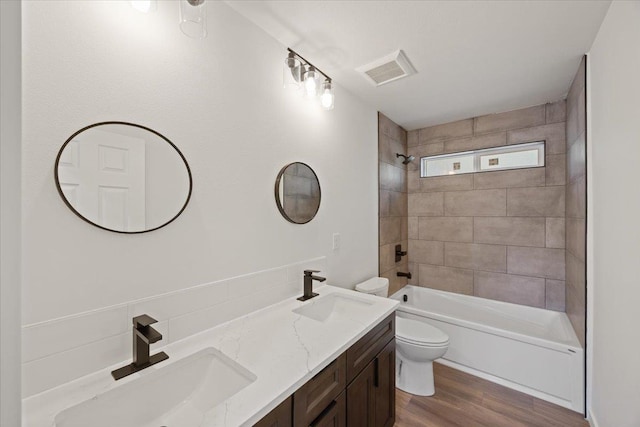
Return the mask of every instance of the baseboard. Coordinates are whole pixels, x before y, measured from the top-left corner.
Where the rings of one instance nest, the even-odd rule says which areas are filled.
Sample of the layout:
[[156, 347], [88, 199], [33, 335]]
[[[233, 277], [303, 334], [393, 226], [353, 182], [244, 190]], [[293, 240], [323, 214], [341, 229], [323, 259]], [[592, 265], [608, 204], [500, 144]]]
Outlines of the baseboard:
[[591, 409], [589, 409], [587, 415], [587, 421], [588, 421], [590, 426], [593, 427], [599, 427], [599, 425]]

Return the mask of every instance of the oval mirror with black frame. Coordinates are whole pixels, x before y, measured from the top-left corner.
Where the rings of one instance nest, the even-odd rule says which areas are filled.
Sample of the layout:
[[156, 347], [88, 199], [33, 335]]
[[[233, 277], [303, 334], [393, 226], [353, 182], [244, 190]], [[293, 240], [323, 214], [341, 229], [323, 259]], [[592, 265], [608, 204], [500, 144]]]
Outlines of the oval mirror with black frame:
[[283, 167], [278, 174], [275, 185], [275, 197], [278, 208], [283, 217], [290, 222], [297, 224], [305, 224], [312, 220], [318, 212], [321, 199], [321, 193], [319, 181], [313, 169], [304, 163], [298, 162], [294, 162]]
[[90, 125], [76, 132], [62, 145], [55, 162], [55, 182], [60, 195], [68, 207], [78, 216], [89, 223], [105, 230], [121, 233], [144, 233], [163, 227], [175, 220], [185, 209], [190, 199], [192, 190], [192, 178], [190, 169], [184, 156], [174, 144], [158, 132], [140, 125], [124, 122], [103, 122]]

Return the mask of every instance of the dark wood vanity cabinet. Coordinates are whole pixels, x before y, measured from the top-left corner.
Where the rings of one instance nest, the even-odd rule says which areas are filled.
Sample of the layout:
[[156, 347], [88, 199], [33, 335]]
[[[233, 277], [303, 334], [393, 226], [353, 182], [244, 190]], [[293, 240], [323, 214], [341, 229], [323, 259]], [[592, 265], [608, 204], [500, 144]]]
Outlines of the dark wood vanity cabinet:
[[[353, 360], [364, 361], [368, 364], [361, 370], [352, 371], [357, 375], [349, 385], [347, 389], [347, 423], [349, 427], [366, 426], [384, 427], [393, 425], [395, 421], [395, 338], [394, 317], [383, 322], [362, 339], [377, 335], [378, 338], [370, 342], [370, 346], [360, 347], [365, 351], [360, 354], [368, 355], [364, 359], [359, 358]], [[376, 347], [376, 352], [369, 352], [371, 347]], [[358, 348], [354, 345], [347, 353]]]
[[311, 424], [310, 427], [346, 427], [346, 391], [343, 391]]
[[372, 361], [354, 380], [347, 388], [347, 395], [349, 402], [349, 410], [347, 416], [347, 422], [349, 426], [373, 426], [375, 417], [375, 387], [374, 383], [375, 369], [374, 364]]
[[383, 427], [389, 427], [394, 425], [395, 421], [395, 366], [396, 368], [395, 338], [390, 341], [376, 358], [376, 363], [377, 375], [375, 384], [376, 386], [374, 396], [375, 420], [373, 425]]
[[293, 425], [298, 426], [303, 426], [316, 425], [312, 423], [331, 406], [339, 395], [344, 392], [346, 385], [346, 356], [344, 353], [295, 392], [293, 396], [294, 401], [293, 406]]
[[292, 427], [292, 405], [293, 399], [290, 395], [286, 400], [264, 417], [260, 421], [253, 426], [255, 427]]
[[391, 427], [395, 421], [395, 312], [384, 320], [319, 373], [306, 383], [284, 402], [255, 425], [261, 427], [282, 427], [286, 426], [303, 427], [359, 427]]
[[395, 313], [394, 313], [382, 321], [363, 337], [354, 344], [345, 352], [347, 357], [347, 382], [349, 383], [373, 360], [395, 336]]
[[348, 427], [367, 426], [385, 427], [394, 425], [395, 419], [395, 339], [391, 339], [383, 349], [348, 386], [347, 391], [348, 408], [347, 415], [347, 423]]

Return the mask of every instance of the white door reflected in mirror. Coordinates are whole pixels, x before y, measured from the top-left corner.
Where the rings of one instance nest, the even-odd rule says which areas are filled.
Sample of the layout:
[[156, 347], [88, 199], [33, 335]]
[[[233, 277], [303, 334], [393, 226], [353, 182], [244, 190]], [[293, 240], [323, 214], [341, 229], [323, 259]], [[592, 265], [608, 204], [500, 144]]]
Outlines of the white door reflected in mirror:
[[87, 222], [107, 230], [126, 233], [141, 233], [159, 228], [174, 220], [184, 209], [190, 197], [192, 184], [191, 174], [186, 161], [175, 145], [163, 136], [153, 130], [137, 125], [121, 122], [107, 122], [89, 126], [77, 132], [68, 139], [59, 152], [55, 169], [57, 186], [60, 194], [70, 209]]

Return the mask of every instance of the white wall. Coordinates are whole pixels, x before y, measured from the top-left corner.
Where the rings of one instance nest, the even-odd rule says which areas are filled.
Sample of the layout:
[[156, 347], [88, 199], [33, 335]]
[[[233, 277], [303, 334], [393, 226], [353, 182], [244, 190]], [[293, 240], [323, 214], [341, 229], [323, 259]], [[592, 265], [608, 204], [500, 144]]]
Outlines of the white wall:
[[19, 1], [1, 1], [0, 6], [1, 28], [0, 85], [0, 162], [0, 233], [1, 239], [0, 254], [0, 422], [2, 426], [11, 427], [20, 425], [20, 344], [20, 264], [21, 256], [20, 227], [21, 121], [21, 14]]
[[183, 207], [189, 191], [189, 183], [187, 170], [179, 154], [168, 144], [159, 138], [151, 137], [148, 133], [144, 136], [145, 142], [145, 156], [146, 160], [145, 175], [145, 194], [146, 200], [145, 209], [147, 226], [157, 227], [172, 219]]
[[588, 178], [592, 196], [591, 210], [588, 217], [593, 231], [592, 258], [588, 263], [592, 268], [590, 284], [592, 330], [592, 373], [590, 415], [597, 426], [634, 427], [640, 425], [640, 322], [638, 318], [640, 299], [640, 285], [638, 270], [640, 258], [640, 197], [638, 190], [640, 179], [640, 123], [640, 2], [613, 1], [590, 52], [588, 83], [590, 87], [590, 140], [592, 154], [588, 160], [591, 164], [591, 174]]
[[[326, 113], [281, 89], [285, 48], [222, 2], [207, 2], [209, 37], [200, 41], [183, 36], [177, 25], [178, 3], [159, 1], [156, 13], [142, 14], [132, 9], [128, 2], [31, 1], [24, 4], [24, 138], [23, 155], [24, 281], [23, 324], [29, 324], [311, 258], [326, 255], [330, 282], [346, 287], [377, 272], [376, 112], [337, 86], [336, 109]], [[93, 122], [121, 119], [151, 127], [173, 141], [187, 158], [193, 172], [194, 192], [190, 205], [177, 221], [154, 233], [126, 236], [91, 227], [70, 212], [56, 193], [52, 169], [58, 148], [76, 130]], [[297, 159], [312, 165], [320, 178], [323, 196], [319, 214], [309, 225], [292, 225], [281, 217], [275, 205], [272, 185], [281, 166]], [[342, 249], [331, 252], [331, 233], [342, 233]]]

